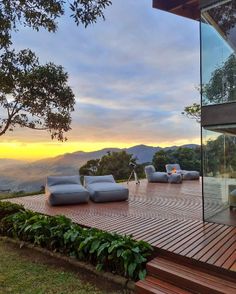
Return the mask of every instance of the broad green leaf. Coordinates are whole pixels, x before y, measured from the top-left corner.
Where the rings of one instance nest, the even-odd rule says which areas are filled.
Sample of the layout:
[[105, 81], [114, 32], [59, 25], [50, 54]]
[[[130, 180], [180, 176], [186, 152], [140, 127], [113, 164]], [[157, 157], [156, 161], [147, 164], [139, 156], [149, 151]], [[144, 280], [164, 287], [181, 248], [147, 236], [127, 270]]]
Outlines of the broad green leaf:
[[142, 269], [144, 270], [140, 270], [139, 273], [139, 278], [140, 280], [144, 280], [146, 276], [147, 272], [146, 273], [146, 269]]

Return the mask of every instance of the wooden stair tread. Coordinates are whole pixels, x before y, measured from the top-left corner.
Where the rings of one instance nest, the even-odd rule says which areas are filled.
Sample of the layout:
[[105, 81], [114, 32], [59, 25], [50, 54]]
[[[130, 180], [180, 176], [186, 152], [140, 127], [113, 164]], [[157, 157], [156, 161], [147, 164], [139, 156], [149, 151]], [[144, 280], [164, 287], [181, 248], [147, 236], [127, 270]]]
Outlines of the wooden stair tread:
[[183, 273], [189, 277], [194, 276], [196, 279], [196, 277], [200, 279], [206, 279], [215, 283], [221, 283], [225, 285], [227, 285], [235, 289], [236, 289], [236, 283], [232, 282], [233, 281], [229, 277], [225, 276], [220, 277], [215, 275], [214, 273], [210, 273], [205, 271], [199, 267], [186, 265], [179, 263], [174, 262], [164, 258], [158, 257], [149, 262], [148, 265], [154, 267], [159, 266], [159, 265], [168, 269], [175, 270]]
[[216, 276], [213, 272], [212, 274], [201, 269], [190, 265], [186, 265], [174, 262], [161, 257], [157, 257], [150, 261], [147, 265], [148, 274], [171, 283], [176, 284], [181, 287], [184, 286], [186, 281], [187, 289], [190, 284], [194, 289], [198, 289], [198, 285], [203, 289], [207, 289], [214, 290], [214, 293], [236, 293], [236, 283], [226, 277], [222, 277]]
[[191, 294], [191, 292], [184, 290], [178, 287], [166, 282], [159, 279], [148, 275], [144, 281], [141, 281], [141, 280], [136, 283], [136, 289], [135, 293], [140, 294], [166, 294]]

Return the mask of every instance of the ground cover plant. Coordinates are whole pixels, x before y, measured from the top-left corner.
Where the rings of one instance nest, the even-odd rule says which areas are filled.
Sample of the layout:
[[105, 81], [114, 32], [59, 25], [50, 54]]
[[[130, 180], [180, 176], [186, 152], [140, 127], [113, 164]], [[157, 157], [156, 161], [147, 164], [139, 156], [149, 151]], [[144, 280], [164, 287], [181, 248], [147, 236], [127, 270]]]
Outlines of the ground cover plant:
[[152, 247], [144, 241], [134, 241], [131, 236], [121, 236], [117, 234], [105, 232], [97, 229], [91, 229], [83, 228], [73, 222], [69, 219], [63, 216], [47, 216], [27, 210], [15, 204], [11, 207], [12, 204], [0, 202], [0, 234], [11, 237], [24, 241], [29, 242], [47, 249], [65, 254], [95, 265], [98, 270], [103, 270], [118, 274], [134, 280], [143, 279], [146, 274], [145, 265], [152, 252]]

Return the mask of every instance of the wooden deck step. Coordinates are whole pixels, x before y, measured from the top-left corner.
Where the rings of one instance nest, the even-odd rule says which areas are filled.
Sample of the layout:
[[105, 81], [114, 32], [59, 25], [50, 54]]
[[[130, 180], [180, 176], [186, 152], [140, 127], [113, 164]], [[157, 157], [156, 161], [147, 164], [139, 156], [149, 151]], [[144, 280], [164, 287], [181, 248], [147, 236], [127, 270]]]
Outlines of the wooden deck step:
[[[156, 283], [154, 283], [155, 277], [159, 284], [159, 280], [160, 280], [191, 292], [192, 293], [213, 294], [236, 294], [236, 283], [226, 275], [216, 276], [214, 272], [210, 272], [202, 269], [198, 265], [198, 267], [186, 264], [177, 263], [177, 262], [160, 257], [156, 257], [147, 264], [148, 278], [144, 281], [149, 284], [150, 277], [152, 277], [152, 285]], [[149, 293], [157, 293], [155, 292], [146, 292]], [[167, 291], [162, 293], [168, 293]]]
[[166, 282], [159, 279], [148, 275], [144, 281], [141, 281], [141, 280], [136, 283], [135, 293], [138, 294], [190, 294], [191, 292], [182, 289], [178, 287]]

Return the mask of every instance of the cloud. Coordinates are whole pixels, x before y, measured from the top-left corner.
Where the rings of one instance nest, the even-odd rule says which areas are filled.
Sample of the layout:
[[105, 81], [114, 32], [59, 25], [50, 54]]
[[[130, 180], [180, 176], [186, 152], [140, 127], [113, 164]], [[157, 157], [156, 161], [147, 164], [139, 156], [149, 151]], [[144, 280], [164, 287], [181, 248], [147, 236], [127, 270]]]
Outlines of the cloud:
[[[181, 115], [183, 107], [199, 100], [199, 93], [194, 89], [199, 83], [199, 46], [198, 23], [187, 19], [153, 9], [150, 2], [145, 0], [121, 0], [113, 1], [113, 5], [106, 10], [106, 22], [100, 21], [87, 29], [81, 27], [77, 28], [72, 19], [64, 16], [59, 22], [59, 31], [55, 34], [50, 34], [44, 31], [37, 33], [25, 28], [15, 35], [15, 43], [17, 48], [30, 47], [38, 54], [42, 62], [52, 61], [58, 64], [62, 64], [69, 73], [69, 82], [76, 96], [76, 109], [73, 115], [72, 131], [68, 135], [69, 139], [73, 141], [81, 140], [119, 142], [168, 144], [172, 141], [181, 142], [188, 140], [191, 142], [199, 137], [199, 126], [193, 121], [188, 120]], [[49, 137], [46, 133], [29, 131], [21, 129], [7, 136], [8, 140], [20, 139], [24, 141], [47, 141]]]

